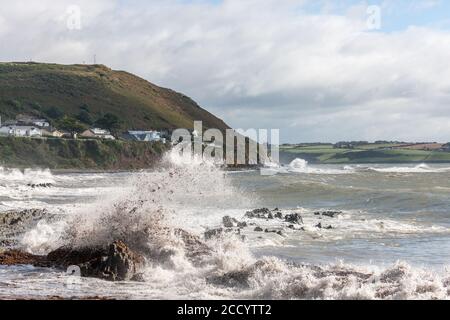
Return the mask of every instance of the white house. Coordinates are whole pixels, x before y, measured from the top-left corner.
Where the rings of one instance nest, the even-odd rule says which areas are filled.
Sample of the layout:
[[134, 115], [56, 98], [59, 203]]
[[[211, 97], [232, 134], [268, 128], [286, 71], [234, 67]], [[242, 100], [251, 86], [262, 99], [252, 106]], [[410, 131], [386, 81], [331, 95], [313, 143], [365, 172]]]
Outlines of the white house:
[[20, 115], [16, 117], [16, 119], [19, 125], [31, 125], [36, 126], [42, 128], [48, 128], [50, 127], [50, 123], [45, 119], [34, 118], [30, 116], [29, 116]]
[[6, 126], [0, 127], [0, 135], [4, 136], [23, 137], [40, 137], [42, 136], [42, 132], [39, 128], [31, 126], [24, 126], [15, 125], [11, 126]]
[[81, 137], [89, 138], [93, 138], [111, 140], [115, 140], [115, 137], [111, 135], [110, 131], [102, 129], [96, 128], [92, 128], [90, 129], [89, 129], [80, 134]]

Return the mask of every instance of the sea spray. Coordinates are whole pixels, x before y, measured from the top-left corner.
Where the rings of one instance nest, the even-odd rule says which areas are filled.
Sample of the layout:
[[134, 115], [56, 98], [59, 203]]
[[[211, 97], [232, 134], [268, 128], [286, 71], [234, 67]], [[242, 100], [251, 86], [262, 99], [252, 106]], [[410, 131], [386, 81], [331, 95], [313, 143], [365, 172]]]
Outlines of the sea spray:
[[[192, 161], [172, 152], [166, 157], [161, 169], [156, 172], [142, 172], [134, 174], [131, 179], [106, 195], [101, 195], [95, 203], [85, 206], [76, 214], [68, 218], [59, 234], [58, 245], [86, 246], [105, 245], [117, 238], [127, 241], [131, 245], [147, 252], [147, 267], [144, 274], [145, 284], [123, 284], [121, 291], [105, 282], [95, 282], [95, 294], [133, 298], [166, 298], [299, 299], [449, 299], [450, 273], [430, 271], [399, 262], [391, 267], [358, 266], [342, 263], [322, 265], [301, 265], [290, 263], [273, 256], [256, 258], [250, 251], [248, 245], [232, 233], [225, 233], [205, 243], [211, 250], [196, 263], [189, 259], [185, 244], [178, 230], [182, 228], [199, 236], [204, 228], [194, 224], [197, 208], [208, 208], [215, 220], [220, 221], [214, 208], [232, 206], [240, 202], [252, 206], [252, 201], [248, 199], [228, 181], [227, 175], [216, 167], [198, 160]], [[54, 234], [41, 226], [41, 230], [50, 236], [41, 243], [47, 251], [53, 244]], [[94, 290], [87, 279], [78, 292], [88, 295]], [[39, 247], [39, 241], [35, 241], [32, 246]], [[59, 293], [72, 296], [73, 292]]]

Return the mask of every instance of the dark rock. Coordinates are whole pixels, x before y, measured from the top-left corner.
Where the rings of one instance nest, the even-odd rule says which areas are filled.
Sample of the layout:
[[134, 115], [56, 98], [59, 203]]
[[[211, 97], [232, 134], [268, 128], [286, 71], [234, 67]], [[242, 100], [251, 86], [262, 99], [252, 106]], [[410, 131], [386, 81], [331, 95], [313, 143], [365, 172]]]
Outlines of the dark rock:
[[295, 229], [295, 226], [293, 225], [289, 225], [288, 228], [291, 229]]
[[224, 216], [226, 217], [223, 217], [223, 225], [227, 228], [232, 228], [237, 225], [238, 221], [235, 219], [228, 216]]
[[274, 217], [272, 213], [269, 213], [267, 218], [270, 219], [274, 219]]
[[260, 227], [257, 227], [253, 230], [256, 232], [261, 232], [264, 230]]
[[240, 228], [246, 228], [248, 226], [246, 222], [238, 222], [237, 227]]
[[111, 281], [129, 281], [134, 278], [139, 274], [145, 263], [145, 259], [140, 255], [130, 250], [126, 244], [121, 241], [115, 241], [107, 249], [103, 248], [83, 248], [79, 249], [67, 248], [61, 248], [49, 253], [46, 259], [49, 264], [54, 267], [66, 269], [70, 266], [79, 266], [82, 277], [93, 277]]
[[48, 188], [52, 187], [52, 184], [50, 183], [42, 183], [38, 184], [27, 184], [28, 187], [35, 188]]
[[299, 213], [295, 213], [293, 214], [289, 214], [285, 216], [285, 221], [289, 223], [298, 224], [303, 224], [303, 220]]
[[323, 223], [318, 223], [320, 224], [316, 225], [316, 228], [330, 230], [334, 228], [331, 226], [332, 225], [324, 227], [322, 224]]
[[282, 231], [278, 231], [277, 234], [281, 236], [283, 236], [283, 232]]
[[334, 218], [342, 214], [342, 211], [323, 211], [321, 212], [315, 212], [314, 214], [317, 216], [326, 216], [332, 218]]
[[210, 240], [211, 239], [219, 236], [223, 234], [223, 229], [221, 228], [217, 228], [219, 229], [214, 229], [206, 231], [204, 234], [204, 236], [206, 240]]
[[267, 208], [262, 208], [260, 209], [256, 209], [252, 211], [248, 211], [245, 215], [246, 217], [251, 218], [267, 219], [269, 214], [272, 212]]
[[283, 219], [283, 214], [281, 212], [277, 212], [274, 217], [278, 219]]

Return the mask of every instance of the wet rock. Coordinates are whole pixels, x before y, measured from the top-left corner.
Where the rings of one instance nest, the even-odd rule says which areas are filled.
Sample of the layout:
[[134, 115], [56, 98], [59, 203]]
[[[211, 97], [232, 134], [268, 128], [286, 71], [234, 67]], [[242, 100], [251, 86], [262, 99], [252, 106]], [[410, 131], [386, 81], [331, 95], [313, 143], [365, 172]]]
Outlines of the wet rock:
[[34, 188], [49, 188], [53, 186], [51, 183], [47, 183], [31, 184], [31, 183], [26, 185], [29, 187]]
[[46, 259], [47, 263], [54, 267], [59, 268], [66, 269], [70, 266], [79, 266], [82, 277], [93, 277], [111, 281], [129, 281], [138, 276], [145, 263], [144, 257], [134, 252], [122, 241], [115, 241], [106, 248], [82, 248], [78, 249], [70, 248], [61, 248], [49, 253]]
[[303, 220], [299, 213], [295, 213], [293, 214], [289, 214], [285, 216], [285, 221], [289, 223], [298, 224], [303, 224]]
[[0, 265], [5, 265], [9, 266], [14, 265], [36, 265], [36, 266], [45, 264], [46, 258], [42, 256], [38, 256], [17, 250], [8, 250], [0, 249]]
[[253, 230], [256, 232], [261, 232], [264, 230], [260, 227], [257, 227]]
[[239, 222], [237, 226], [239, 228], [245, 228], [249, 225], [245, 222]]
[[283, 232], [282, 231], [278, 231], [277, 234], [281, 236], [283, 236]]
[[272, 220], [273, 218], [274, 220], [274, 216], [271, 212], [269, 213], [267, 218]]
[[320, 223], [316, 225], [316, 228], [330, 230], [334, 228], [331, 226], [332, 225], [324, 227], [322, 224], [323, 223]]
[[230, 217], [230, 216], [227, 216], [223, 217], [223, 223], [224, 227], [228, 228], [232, 228], [236, 226], [238, 223], [239, 222], [235, 219]]
[[275, 218], [279, 219], [283, 219], [283, 215], [282, 212], [276, 212], [274, 216]]
[[252, 211], [249, 211], [244, 215], [248, 218], [252, 218], [267, 219], [269, 214], [272, 212], [267, 208], [262, 208], [260, 209], [256, 209]]
[[218, 237], [223, 234], [223, 231], [225, 231], [221, 228], [217, 228], [219, 229], [214, 229], [206, 231], [204, 234], [204, 236], [206, 240], [210, 240], [210, 239]]
[[320, 212], [315, 212], [314, 215], [319, 216], [324, 216], [332, 218], [334, 218], [342, 214], [344, 212], [340, 211], [318, 211]]

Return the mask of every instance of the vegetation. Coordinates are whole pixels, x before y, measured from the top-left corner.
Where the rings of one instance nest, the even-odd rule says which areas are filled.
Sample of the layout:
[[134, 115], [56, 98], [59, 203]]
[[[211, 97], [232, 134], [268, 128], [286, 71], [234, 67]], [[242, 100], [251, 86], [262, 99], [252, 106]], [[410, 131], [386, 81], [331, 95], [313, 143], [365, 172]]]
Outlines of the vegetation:
[[351, 148], [336, 148], [331, 144], [309, 145], [303, 145], [293, 146], [285, 145], [281, 147], [282, 158], [287, 162], [296, 158], [302, 158], [313, 163], [333, 164], [348, 163], [431, 163], [439, 163], [450, 162], [450, 152], [417, 150], [409, 149], [394, 149], [399, 144], [391, 143], [383, 144], [367, 144], [361, 145]]
[[28, 167], [37, 167], [55, 169], [66, 169], [125, 170], [140, 169], [152, 167], [166, 150], [168, 150], [168, 146], [158, 142], [154, 143], [92, 140], [41, 139], [20, 138], [6, 137], [0, 137], [0, 166], [25, 168]]
[[222, 121], [203, 109], [191, 99], [184, 95], [171, 90], [159, 87], [127, 72], [119, 71], [114, 71], [102, 65], [66, 65], [31, 63], [0, 63], [0, 113], [3, 119], [13, 119], [19, 114], [25, 114], [47, 118], [54, 124], [66, 116], [75, 119], [83, 125], [89, 126], [95, 123], [106, 126], [113, 131], [132, 129], [156, 129], [193, 128], [193, 120], [202, 120], [205, 128], [217, 128], [223, 131], [229, 127]]

